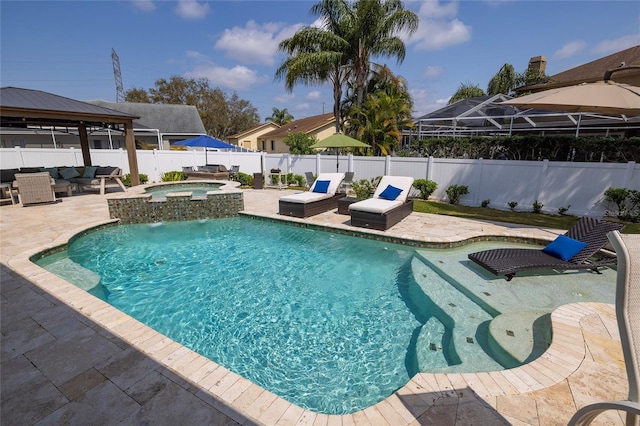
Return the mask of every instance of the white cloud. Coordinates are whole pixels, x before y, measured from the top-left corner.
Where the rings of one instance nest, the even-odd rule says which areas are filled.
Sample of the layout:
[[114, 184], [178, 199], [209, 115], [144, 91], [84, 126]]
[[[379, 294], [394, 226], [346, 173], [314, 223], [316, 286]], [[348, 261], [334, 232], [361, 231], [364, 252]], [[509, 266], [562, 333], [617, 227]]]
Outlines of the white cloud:
[[609, 40], [605, 40], [597, 44], [592, 50], [592, 52], [602, 55], [606, 55], [624, 50], [633, 46], [640, 45], [640, 33], [635, 33], [615, 39]]
[[135, 8], [144, 12], [151, 12], [155, 10], [156, 6], [152, 0], [132, 0], [132, 4], [133, 4]]
[[416, 49], [432, 51], [441, 49], [471, 40], [471, 26], [465, 24], [456, 17], [458, 13], [458, 2], [452, 2], [442, 4], [437, 0], [430, 0], [421, 3], [420, 9], [417, 13], [419, 17], [419, 26], [417, 31], [409, 37], [403, 36], [408, 44], [414, 44]]
[[215, 43], [214, 48], [225, 51], [227, 56], [248, 64], [258, 64], [273, 65], [276, 59], [278, 44], [283, 40], [292, 36], [298, 30], [302, 27], [302, 24], [298, 24], [287, 26], [281, 23], [273, 23], [257, 24], [255, 21], [251, 20], [246, 23], [245, 27], [234, 27], [230, 29], [226, 29], [220, 39]]
[[316, 100], [321, 98], [321, 94], [320, 91], [312, 91], [308, 93], [305, 98], [311, 100]]
[[427, 66], [423, 73], [423, 75], [429, 78], [434, 77], [436, 77], [444, 73], [444, 68], [440, 66]]
[[206, 57], [202, 53], [195, 51], [194, 51], [189, 50], [185, 52], [185, 54], [188, 58], [201, 59], [205, 59]]
[[308, 103], [303, 103], [296, 105], [295, 109], [305, 111], [310, 109], [311, 107], [312, 106]]
[[412, 89], [410, 93], [414, 103], [413, 112], [413, 117], [419, 117], [426, 114], [437, 110], [447, 105], [449, 98], [444, 99], [430, 100], [430, 92], [426, 90], [422, 89]]
[[242, 91], [247, 89], [256, 84], [260, 84], [265, 82], [269, 79], [265, 76], [259, 77], [255, 71], [243, 66], [236, 66], [232, 68], [228, 68], [210, 65], [196, 66], [192, 71], [185, 73], [185, 77], [190, 78], [206, 78], [215, 86], [219, 86], [235, 90]]
[[275, 97], [274, 100], [280, 104], [286, 104], [295, 99], [295, 95], [292, 93], [285, 93], [283, 94]]
[[175, 11], [177, 15], [185, 19], [201, 19], [205, 18], [209, 11], [210, 6], [206, 3], [200, 3], [194, 0], [179, 0]]
[[568, 43], [563, 46], [553, 54], [553, 58], [559, 59], [563, 59], [568, 58], [580, 53], [587, 47], [587, 42], [580, 40], [576, 40], [578, 41], [573, 41]]

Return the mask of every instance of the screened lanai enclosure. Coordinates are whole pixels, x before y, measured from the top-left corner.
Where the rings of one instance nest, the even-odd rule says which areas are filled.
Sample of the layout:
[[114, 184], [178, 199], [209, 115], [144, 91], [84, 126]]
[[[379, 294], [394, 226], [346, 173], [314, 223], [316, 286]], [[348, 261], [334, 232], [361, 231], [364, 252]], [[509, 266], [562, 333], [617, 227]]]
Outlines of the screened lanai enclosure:
[[521, 134], [571, 134], [576, 136], [594, 136], [623, 137], [640, 136], [640, 116], [630, 117], [623, 115], [606, 115], [590, 113], [573, 113], [526, 108], [522, 108], [499, 104], [513, 97], [500, 95], [486, 96], [464, 99], [433, 112], [422, 116], [414, 120], [415, 125], [414, 129], [406, 129], [403, 133], [403, 145], [413, 140], [435, 137], [510, 136]]

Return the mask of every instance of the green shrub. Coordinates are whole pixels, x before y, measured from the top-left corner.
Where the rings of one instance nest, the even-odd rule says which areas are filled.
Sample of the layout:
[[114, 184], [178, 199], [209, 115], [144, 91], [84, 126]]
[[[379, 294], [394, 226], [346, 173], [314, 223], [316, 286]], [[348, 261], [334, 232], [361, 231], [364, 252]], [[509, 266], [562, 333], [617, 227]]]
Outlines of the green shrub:
[[287, 176], [287, 182], [289, 185], [293, 185], [301, 187], [304, 187], [306, 184], [306, 180], [304, 176], [296, 174], [290, 173]]
[[458, 204], [461, 196], [469, 193], [468, 186], [462, 185], [451, 185], [447, 188], [446, 193], [449, 199], [449, 204]]
[[[129, 173], [123, 176], [121, 180], [125, 186], [131, 186], [131, 177]], [[144, 184], [148, 182], [148, 176], [145, 174], [139, 174], [140, 184]]]
[[604, 194], [607, 200], [615, 204], [617, 209], [617, 216], [622, 218], [622, 217], [626, 216], [626, 201], [629, 194], [629, 190], [625, 188], [615, 188], [611, 187], [606, 190]]
[[486, 208], [490, 203], [490, 199], [486, 199], [481, 202], [481, 207]]
[[515, 201], [511, 201], [507, 203], [507, 204], [512, 211], [514, 211], [518, 204], [519, 203]]
[[170, 171], [162, 174], [161, 179], [162, 182], [180, 181], [185, 180], [185, 176], [183, 172], [181, 171]]
[[253, 186], [254, 182], [253, 176], [242, 172], [238, 172], [234, 177], [234, 181], [240, 182], [241, 186]]
[[568, 205], [567, 207], [563, 206], [559, 208], [558, 209], [558, 213], [561, 215], [565, 215], [567, 211], [568, 211], [571, 206], [572, 205]]
[[356, 198], [361, 199], [365, 199], [370, 198], [372, 194], [375, 190], [375, 186], [373, 185], [372, 180], [360, 179], [360, 180], [352, 182], [351, 187], [356, 194]]
[[536, 200], [533, 204], [533, 213], [541, 213], [543, 208], [544, 204], [540, 203]]
[[427, 200], [433, 193], [437, 188], [437, 184], [435, 181], [424, 179], [416, 179], [412, 185], [420, 192], [420, 195], [423, 200]]

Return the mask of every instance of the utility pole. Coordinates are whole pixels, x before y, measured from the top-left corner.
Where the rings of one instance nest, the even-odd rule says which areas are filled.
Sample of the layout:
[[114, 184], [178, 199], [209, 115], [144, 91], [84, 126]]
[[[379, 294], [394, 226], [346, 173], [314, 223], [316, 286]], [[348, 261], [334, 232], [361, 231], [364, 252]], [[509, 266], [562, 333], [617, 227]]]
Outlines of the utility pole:
[[116, 102], [123, 102], [125, 101], [124, 97], [124, 93], [119, 58], [117, 54], [112, 47], [112, 55], [111, 53], [112, 58], [113, 70], [116, 88]]

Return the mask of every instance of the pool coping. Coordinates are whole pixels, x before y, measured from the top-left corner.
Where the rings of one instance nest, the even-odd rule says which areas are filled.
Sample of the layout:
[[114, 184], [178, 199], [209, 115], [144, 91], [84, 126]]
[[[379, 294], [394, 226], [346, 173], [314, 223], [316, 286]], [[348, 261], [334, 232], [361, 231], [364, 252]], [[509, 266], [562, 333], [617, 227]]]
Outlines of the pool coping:
[[[44, 250], [62, 246], [80, 233], [104, 226], [112, 225], [118, 220], [102, 220], [80, 230], [76, 229], [63, 233], [49, 246], [34, 248], [13, 257], [8, 265], [41, 288], [97, 323], [105, 329], [137, 348], [149, 357], [182, 377], [198, 388], [195, 394], [204, 393], [220, 403], [214, 407], [239, 423], [250, 421], [266, 424], [278, 422], [304, 423], [304, 419], [317, 419], [325, 417], [329, 420], [340, 418], [343, 422], [386, 423], [396, 425], [413, 423], [441, 398], [475, 396], [495, 408], [495, 396], [516, 395], [550, 387], [563, 381], [577, 370], [585, 358], [585, 342], [580, 321], [588, 315], [612, 316], [613, 305], [601, 303], [575, 303], [561, 306], [552, 312], [551, 319], [554, 339], [542, 356], [525, 365], [511, 369], [485, 373], [419, 373], [389, 397], [366, 409], [346, 415], [325, 415], [306, 410], [281, 398], [231, 371], [175, 342], [101, 300], [34, 264], [30, 258]], [[618, 330], [609, 330], [614, 337]], [[275, 219], [267, 215], [260, 218]]]

